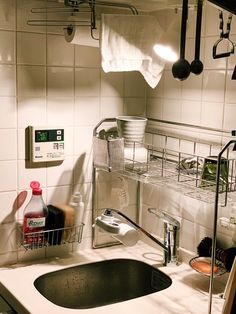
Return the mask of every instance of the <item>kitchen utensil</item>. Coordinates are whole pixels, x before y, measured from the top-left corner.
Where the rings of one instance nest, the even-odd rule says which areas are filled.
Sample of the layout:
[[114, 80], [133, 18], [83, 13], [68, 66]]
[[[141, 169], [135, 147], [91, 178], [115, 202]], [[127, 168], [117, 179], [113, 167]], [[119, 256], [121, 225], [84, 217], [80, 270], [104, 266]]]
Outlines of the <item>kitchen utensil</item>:
[[191, 68], [191, 72], [197, 75], [199, 75], [203, 70], [203, 64], [200, 59], [200, 47], [201, 33], [202, 15], [202, 10], [203, 0], [198, 0], [197, 9], [196, 29], [195, 42], [195, 58], [192, 62], [190, 66]]
[[177, 164], [176, 169], [181, 172], [189, 175], [192, 174], [197, 174], [201, 172], [204, 161], [204, 159], [200, 157], [196, 157], [188, 157], [183, 159]]
[[[209, 277], [211, 273], [211, 258], [209, 257], [204, 257], [198, 256], [193, 258], [189, 261], [189, 265], [195, 270], [201, 274], [202, 274]], [[222, 275], [225, 273], [226, 273], [226, 269], [223, 264], [223, 263], [218, 260], [215, 261], [214, 270], [214, 277]]]
[[12, 223], [14, 221], [15, 217], [15, 215], [17, 211], [23, 204], [27, 196], [27, 191], [21, 191], [17, 196], [13, 204], [11, 212], [3, 219], [2, 223]]
[[188, 0], [183, 0], [182, 11], [181, 31], [180, 44], [180, 59], [173, 64], [172, 69], [172, 73], [175, 79], [182, 80], [180, 81], [187, 79], [190, 74], [190, 66], [189, 62], [185, 59], [185, 51], [186, 35], [186, 31], [188, 15]]
[[[232, 247], [227, 249], [221, 249], [216, 247], [216, 259], [220, 261], [224, 264], [226, 269], [229, 272], [231, 270], [236, 254], [236, 247]], [[202, 240], [199, 244], [197, 248], [197, 249], [199, 256], [209, 257], [211, 256], [212, 246], [212, 239], [208, 237], [206, 237], [202, 239]]]
[[0, 232], [1, 236], [0, 247], [0, 254], [2, 253], [6, 254], [3, 256], [6, 258], [6, 262], [7, 262], [9, 257], [6, 253], [7, 252], [11, 252], [15, 250], [19, 246], [20, 242], [20, 234], [18, 229], [17, 228], [17, 223], [15, 219], [15, 215], [17, 211], [23, 204], [27, 196], [27, 191], [21, 191], [17, 196], [13, 204], [11, 212], [0, 222]]
[[124, 170], [124, 138], [118, 138], [120, 137], [114, 138], [102, 139], [95, 136], [93, 138], [93, 163], [95, 167], [101, 168], [110, 171]]
[[[224, 26], [223, 11], [219, 11], [220, 27], [219, 26], [220, 33], [220, 37], [215, 43], [213, 47], [213, 57], [214, 59], [227, 57], [234, 53], [234, 44], [229, 38], [231, 24], [232, 18], [232, 14], [230, 14], [228, 15], [227, 28], [226, 32], [224, 32]], [[217, 52], [217, 48], [219, 48], [219, 45], [223, 43], [223, 41], [226, 41], [227, 51], [226, 52], [220, 53]]]
[[[218, 158], [217, 156], [209, 156], [204, 159], [203, 169], [201, 178], [201, 182], [200, 186], [203, 188], [209, 188], [213, 190], [215, 189], [216, 185], [217, 166]], [[222, 192], [226, 191], [228, 183], [228, 176], [229, 170], [228, 172], [229, 165], [228, 161], [226, 158], [222, 157], [220, 161], [220, 170], [219, 185], [220, 191], [218, 192]]]

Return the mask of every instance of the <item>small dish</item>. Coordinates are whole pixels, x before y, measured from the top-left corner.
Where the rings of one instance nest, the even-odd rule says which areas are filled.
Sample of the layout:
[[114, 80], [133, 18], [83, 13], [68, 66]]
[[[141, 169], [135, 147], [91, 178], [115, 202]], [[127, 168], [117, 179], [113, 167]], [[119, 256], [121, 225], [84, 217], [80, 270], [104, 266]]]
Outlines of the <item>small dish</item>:
[[[209, 277], [211, 274], [211, 258], [209, 257], [200, 257], [198, 256], [193, 258], [189, 261], [189, 265], [195, 270], [201, 274], [202, 274]], [[224, 274], [225, 272], [226, 274], [226, 269], [222, 262], [221, 262], [218, 260], [215, 261], [214, 273], [214, 277], [216, 277]]]

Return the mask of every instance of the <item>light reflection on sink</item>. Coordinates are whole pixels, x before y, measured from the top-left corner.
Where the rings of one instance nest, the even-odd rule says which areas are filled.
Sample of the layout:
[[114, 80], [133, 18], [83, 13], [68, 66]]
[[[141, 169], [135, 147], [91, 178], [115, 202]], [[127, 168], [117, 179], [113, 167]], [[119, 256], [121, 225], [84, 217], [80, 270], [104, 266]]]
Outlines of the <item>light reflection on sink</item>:
[[168, 288], [172, 283], [171, 278], [159, 270], [143, 262], [130, 259], [113, 259], [80, 265], [52, 272], [42, 275], [35, 280], [34, 285], [39, 292], [47, 299], [58, 306], [74, 309], [84, 309], [97, 307], [124, 301], [147, 295]]

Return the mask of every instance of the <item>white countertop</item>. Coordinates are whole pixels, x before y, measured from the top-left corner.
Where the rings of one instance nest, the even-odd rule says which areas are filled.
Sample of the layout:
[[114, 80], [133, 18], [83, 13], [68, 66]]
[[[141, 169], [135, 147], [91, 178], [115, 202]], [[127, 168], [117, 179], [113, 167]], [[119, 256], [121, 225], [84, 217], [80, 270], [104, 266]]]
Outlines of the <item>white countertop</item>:
[[[160, 266], [162, 259], [161, 253], [154, 248], [140, 241], [133, 247], [116, 246], [108, 248], [83, 250], [82, 252], [72, 254], [64, 258], [54, 258], [46, 259], [41, 262], [37, 261], [30, 265], [17, 265], [7, 268], [0, 268], [0, 292], [17, 311], [21, 314], [40, 314], [44, 313], [57, 314], [77, 313], [88, 314], [124, 314], [131, 313], [142, 314], [145, 312], [149, 314], [191, 314], [208, 314], [208, 292], [209, 278], [198, 273], [190, 268], [187, 263], [183, 263], [178, 266], [164, 267], [157, 267], [172, 278], [172, 285], [167, 289], [148, 295], [130, 300], [109, 305], [90, 309], [68, 309], [55, 305], [42, 296], [36, 289], [33, 283], [36, 278], [45, 273], [72, 266], [106, 259], [121, 258], [128, 258], [140, 260], [152, 265]], [[217, 278], [217, 283], [214, 287], [214, 292], [212, 306], [212, 313], [217, 314], [222, 314], [223, 299], [220, 298], [220, 294], [223, 293], [224, 285], [222, 278], [227, 274]]]

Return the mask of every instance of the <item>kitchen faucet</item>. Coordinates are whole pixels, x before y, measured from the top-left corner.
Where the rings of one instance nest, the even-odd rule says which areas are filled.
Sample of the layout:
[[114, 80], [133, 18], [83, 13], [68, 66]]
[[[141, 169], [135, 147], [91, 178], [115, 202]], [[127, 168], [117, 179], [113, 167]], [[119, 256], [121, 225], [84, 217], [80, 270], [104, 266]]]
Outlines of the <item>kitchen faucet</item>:
[[148, 208], [148, 212], [155, 215], [157, 217], [162, 219], [164, 223], [164, 244], [168, 249], [169, 250], [164, 250], [164, 265], [167, 265], [173, 263], [178, 264], [178, 257], [179, 241], [179, 237], [180, 223], [174, 218], [165, 212], [159, 210], [155, 208]]
[[179, 239], [179, 235], [180, 223], [172, 217], [166, 213], [153, 208], [149, 208], [148, 211], [153, 214], [162, 219], [164, 223], [164, 243], [163, 243], [155, 237], [128, 217], [123, 213], [118, 210], [109, 208], [104, 210], [103, 216], [109, 217], [110, 221], [109, 225], [97, 216], [96, 220], [95, 225], [99, 226], [102, 229], [111, 233], [115, 233], [116, 226], [118, 226], [117, 221], [112, 213], [115, 213], [123, 218], [137, 229], [141, 231], [144, 234], [150, 239], [157, 244], [162, 248], [164, 252], [164, 256], [163, 261], [164, 266], [178, 264], [178, 255]]

